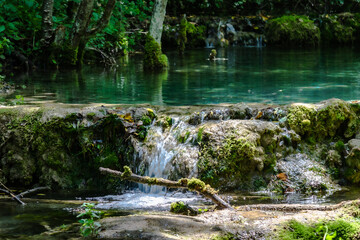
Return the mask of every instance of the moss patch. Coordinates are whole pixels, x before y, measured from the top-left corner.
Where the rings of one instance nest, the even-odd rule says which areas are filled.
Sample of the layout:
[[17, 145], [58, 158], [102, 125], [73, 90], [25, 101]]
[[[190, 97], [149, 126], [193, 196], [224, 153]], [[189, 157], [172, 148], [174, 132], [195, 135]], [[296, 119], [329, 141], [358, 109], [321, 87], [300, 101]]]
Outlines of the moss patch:
[[166, 56], [167, 55], [162, 54], [161, 47], [155, 40], [153, 40], [155, 39], [148, 34], [146, 36], [145, 50], [144, 61], [144, 68], [147, 69], [156, 70], [163, 69], [167, 67], [168, 67], [168, 60]]
[[98, 167], [118, 168], [122, 165], [130, 164], [132, 160], [133, 149], [125, 139], [127, 133], [124, 126], [123, 121], [118, 115], [110, 114], [90, 123], [88, 117], [80, 114], [70, 114], [64, 117], [54, 117], [45, 121], [43, 110], [27, 113], [13, 111], [8, 113], [3, 113], [0, 125], [0, 130], [3, 134], [0, 139], [0, 168], [3, 176], [10, 185], [25, 187], [37, 184], [59, 188], [83, 188], [101, 185], [106, 188], [117, 182], [106, 176], [101, 176]]
[[325, 15], [321, 20], [320, 28], [321, 30], [321, 36], [322, 42], [326, 43], [335, 44], [350, 44], [354, 42], [360, 40], [360, 14], [342, 13], [343, 14], [331, 15]]
[[270, 20], [266, 23], [265, 31], [266, 37], [269, 43], [274, 45], [289, 46], [307, 46], [313, 47], [318, 45], [320, 40], [320, 31], [318, 27], [314, 23], [312, 20], [305, 16], [299, 16], [293, 15], [291, 16], [284, 16]]
[[355, 135], [359, 129], [360, 123], [356, 112], [349, 103], [339, 100], [331, 100], [321, 106], [322, 107], [316, 108], [311, 106], [301, 105], [295, 105], [290, 107], [286, 122], [288, 126], [298, 134], [311, 140], [330, 138], [334, 138], [335, 136], [349, 138]]

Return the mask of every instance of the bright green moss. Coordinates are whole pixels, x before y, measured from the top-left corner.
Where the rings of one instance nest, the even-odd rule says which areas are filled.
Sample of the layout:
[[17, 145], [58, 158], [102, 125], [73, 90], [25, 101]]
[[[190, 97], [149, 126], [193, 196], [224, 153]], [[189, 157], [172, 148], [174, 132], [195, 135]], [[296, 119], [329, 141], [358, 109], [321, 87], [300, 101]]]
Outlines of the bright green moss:
[[189, 180], [187, 184], [189, 190], [193, 191], [195, 190], [200, 192], [204, 191], [206, 186], [204, 182], [198, 179], [194, 178], [193, 178]]
[[144, 57], [144, 68], [147, 69], [157, 70], [162, 69], [168, 67], [168, 60], [166, 56], [167, 55], [162, 54], [161, 47], [154, 39], [155, 38], [151, 37], [148, 33], [146, 36], [145, 50]]
[[257, 149], [254, 143], [244, 138], [233, 135], [226, 139], [224, 144], [214, 149], [210, 146], [204, 145], [202, 147], [198, 164], [199, 172], [201, 179], [215, 187], [219, 187], [223, 184], [226, 184], [232, 181], [244, 180], [248, 177], [250, 172], [254, 171], [259, 163], [257, 156], [258, 154]]
[[359, 129], [360, 124], [359, 119], [350, 104], [340, 100], [332, 100], [317, 109], [301, 105], [292, 106], [289, 110], [289, 114], [287, 116], [287, 125], [297, 133], [302, 136], [309, 137], [314, 137], [314, 141], [316, 139], [332, 138], [336, 136], [350, 138], [356, 134]]
[[132, 171], [131, 171], [130, 167], [126, 166], [123, 167], [124, 170], [121, 176], [123, 178], [127, 178], [131, 176], [132, 175]]
[[175, 202], [171, 203], [170, 212], [176, 213], [179, 214], [186, 214], [187, 212], [187, 208], [185, 204], [183, 203], [185, 202], [180, 201], [179, 202]]
[[301, 135], [305, 135], [312, 131], [312, 125], [314, 124], [316, 111], [312, 108], [301, 105], [297, 105], [295, 106], [294, 106], [289, 109], [289, 113], [287, 117], [287, 123], [291, 129], [292, 129], [297, 133]]
[[300, 16], [292, 15], [290, 16], [284, 16], [270, 20], [266, 23], [265, 31], [266, 37], [269, 43], [269, 44], [287, 46], [307, 46], [313, 47], [319, 45], [320, 37], [320, 31], [318, 27], [314, 23], [312, 20], [305, 16]]

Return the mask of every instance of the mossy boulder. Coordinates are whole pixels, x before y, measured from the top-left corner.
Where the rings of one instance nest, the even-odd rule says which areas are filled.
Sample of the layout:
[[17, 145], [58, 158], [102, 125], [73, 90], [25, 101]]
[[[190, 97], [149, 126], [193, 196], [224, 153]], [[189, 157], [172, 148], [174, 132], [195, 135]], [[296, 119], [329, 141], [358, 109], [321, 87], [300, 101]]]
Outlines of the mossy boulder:
[[270, 122], [239, 120], [229, 120], [216, 124], [204, 125], [203, 135], [200, 144], [200, 150], [198, 166], [199, 175], [201, 179], [212, 186], [225, 189], [254, 188], [251, 183], [251, 178], [255, 175], [260, 175], [266, 170], [271, 170], [276, 163], [276, 159], [282, 156], [292, 149], [293, 139], [284, 140], [286, 134], [282, 134], [282, 130], [276, 125]]
[[290, 46], [298, 46], [313, 47], [319, 45], [320, 39], [320, 31], [319, 29], [312, 20], [305, 16], [300, 16], [292, 15], [290, 16], [283, 16], [279, 18], [272, 19], [267, 22], [265, 29], [265, 34], [269, 44], [271, 45]]
[[331, 15], [326, 15], [321, 18], [320, 26], [321, 32], [321, 38], [322, 42], [332, 44], [350, 44], [357, 40], [360, 40], [360, 14], [342, 13], [343, 14]]
[[357, 106], [351, 104], [341, 100], [333, 99], [321, 103], [320, 105], [295, 104], [290, 106], [286, 120], [288, 127], [300, 135], [306, 138], [323, 139], [328, 138], [341, 137], [350, 138], [358, 132], [360, 125], [359, 119], [357, 115], [358, 111]]
[[346, 171], [346, 175], [345, 177], [354, 183], [359, 183], [360, 181], [360, 139], [351, 139], [347, 144], [348, 149], [349, 147], [349, 153], [346, 157], [346, 165], [350, 168]]
[[153, 37], [148, 34], [147, 33], [146, 38], [144, 53], [144, 69], [156, 70], [163, 69], [168, 67], [168, 60], [166, 56], [167, 55], [162, 54], [162, 52], [160, 44], [155, 41]]
[[[87, 117], [89, 113], [84, 110], [58, 109], [54, 111], [50, 109], [25, 111], [26, 107], [22, 108], [17, 109], [10, 109], [0, 115], [0, 167], [2, 175], [10, 186], [28, 187], [32, 185], [37, 184], [59, 188], [83, 188], [95, 186], [112, 187], [115, 182], [108, 177], [99, 175], [98, 167], [118, 168], [124, 165], [133, 164], [133, 149], [128, 137], [131, 133], [135, 138], [138, 124], [134, 122], [130, 113], [126, 114], [119, 110], [105, 110], [101, 107], [91, 111], [91, 120]], [[77, 113], [67, 113], [73, 111]]]

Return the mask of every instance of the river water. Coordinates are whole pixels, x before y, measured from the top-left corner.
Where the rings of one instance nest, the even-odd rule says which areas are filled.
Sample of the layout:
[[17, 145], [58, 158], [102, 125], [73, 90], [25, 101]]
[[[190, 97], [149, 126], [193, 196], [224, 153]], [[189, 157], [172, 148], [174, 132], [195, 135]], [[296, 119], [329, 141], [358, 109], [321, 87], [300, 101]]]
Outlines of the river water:
[[[6, 97], [6, 101], [14, 101], [16, 95], [23, 95], [27, 103], [47, 102], [76, 103], [99, 103], [132, 104], [147, 103], [155, 105], [184, 105], [253, 102], [284, 104], [294, 102], [316, 102], [334, 97], [349, 100], [360, 99], [360, 51], [350, 48], [299, 50], [289, 50], [265, 48], [234, 48], [218, 49], [218, 57], [228, 60], [208, 61], [209, 49], [187, 51], [184, 57], [180, 58], [175, 52], [167, 53], [170, 64], [169, 70], [161, 73], [142, 72], [142, 63], [140, 55], [133, 57], [116, 68], [106, 69], [99, 66], [85, 66], [79, 71], [73, 70], [45, 72], [39, 70], [31, 74], [16, 75], [8, 78], [18, 86], [15, 93]], [[59, 226], [69, 224], [77, 221], [72, 209], [79, 206], [61, 204], [32, 202], [25, 206], [18, 206], [17, 203], [6, 200], [0, 200], [0, 239], [26, 239]], [[167, 211], [171, 202], [181, 200], [193, 204], [208, 204], [194, 195], [164, 194], [156, 195], [149, 193], [130, 192], [122, 195], [108, 195], [104, 197], [94, 196], [80, 199], [84, 201], [96, 200], [101, 202], [98, 207], [106, 209], [121, 209], [127, 211], [139, 211], [153, 209]], [[340, 193], [326, 199], [318, 196], [289, 195], [284, 197], [244, 193], [231, 195], [230, 199], [234, 205], [261, 203], [326, 203], [358, 198], [359, 189], [353, 189], [346, 193]], [[49, 195], [45, 195], [45, 198], [59, 198]], [[76, 195], [69, 199], [78, 199]], [[153, 175], [150, 168], [149, 175]], [[158, 154], [160, 158], [164, 154]]]
[[141, 56], [130, 57], [127, 61], [123, 61], [117, 68], [105, 69], [100, 66], [85, 66], [79, 71], [71, 70], [44, 72], [39, 69], [35, 73], [19, 75], [7, 78], [18, 86], [16, 93], [7, 97], [8, 101], [15, 99], [15, 95], [25, 95], [25, 102], [51, 101], [65, 103], [98, 103], [131, 104], [148, 103], [154, 105], [187, 105], [250, 102], [285, 104], [295, 102], [317, 102], [331, 98], [339, 98], [345, 100], [359, 99], [360, 89], [360, 50], [351, 48], [315, 49], [304, 50], [296, 49], [252, 48], [231, 47], [224, 49], [217, 49], [219, 58], [224, 58], [228, 60], [207, 61], [210, 49], [189, 50], [182, 58], [175, 52], [168, 52], [170, 70], [160, 73], [143, 72]]

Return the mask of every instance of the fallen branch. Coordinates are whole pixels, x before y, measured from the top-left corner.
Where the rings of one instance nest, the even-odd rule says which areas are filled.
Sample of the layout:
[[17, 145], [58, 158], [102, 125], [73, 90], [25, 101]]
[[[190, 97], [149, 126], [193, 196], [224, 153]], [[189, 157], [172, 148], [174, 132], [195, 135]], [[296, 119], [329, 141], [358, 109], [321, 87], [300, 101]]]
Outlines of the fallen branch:
[[302, 211], [306, 210], [319, 211], [332, 211], [345, 207], [349, 206], [354, 205], [360, 206], [360, 200], [352, 200], [350, 201], [344, 201], [337, 204], [327, 205], [315, 205], [293, 204], [267, 204], [247, 205], [241, 206], [236, 208], [236, 210], [241, 211], [250, 211], [254, 210], [271, 211], [292, 212]]
[[22, 198], [26, 195], [37, 192], [50, 190], [50, 188], [48, 187], [40, 187], [32, 189], [31, 189], [23, 192], [15, 196], [17, 197]]
[[27, 205], [16, 196], [12, 193], [10, 189], [8, 189], [1, 181], [0, 184], [4, 189], [2, 189], [3, 193], [5, 189], [7, 194], [9, 195], [15, 200], [19, 203], [23, 205]]
[[100, 53], [100, 54], [102, 57], [105, 64], [110, 65], [116, 65], [116, 61], [115, 58], [112, 57], [108, 55], [104, 52], [99, 49], [90, 47], [86, 47], [86, 50], [90, 50]]
[[216, 191], [208, 185], [207, 185], [202, 181], [198, 179], [194, 178], [191, 179], [183, 178], [178, 181], [173, 181], [165, 179], [159, 178], [151, 178], [147, 176], [140, 176], [132, 173], [129, 167], [125, 165], [124, 172], [117, 171], [108, 168], [104, 168], [100, 167], [99, 170], [104, 174], [108, 174], [122, 179], [144, 184], [153, 185], [164, 186], [170, 188], [182, 188], [187, 189], [191, 191], [195, 191], [201, 194], [205, 197], [209, 199], [213, 202], [220, 208], [225, 208], [229, 209], [234, 210], [233, 207], [218, 196]]
[[26, 195], [37, 192], [41, 191], [50, 190], [50, 188], [48, 187], [40, 187], [28, 190], [21, 193], [17, 195], [13, 194], [10, 189], [7, 188], [4, 184], [0, 182], [0, 185], [4, 188], [0, 188], [0, 192], [2, 192], [10, 196], [18, 202], [23, 205], [25, 205], [25, 203], [19, 199], [22, 198]]

